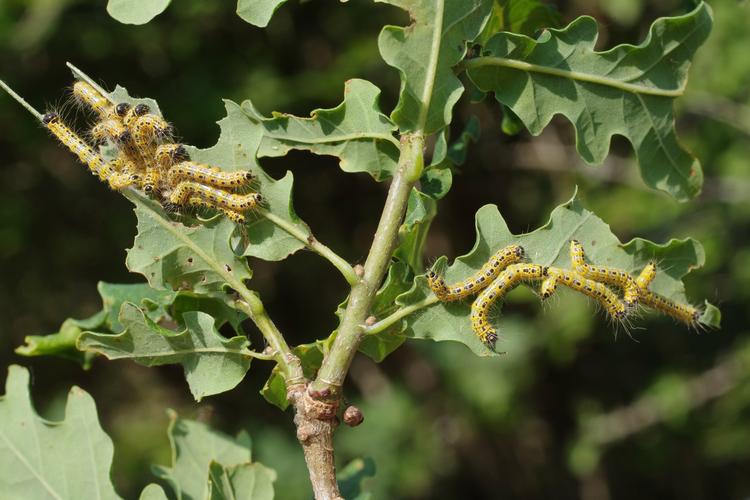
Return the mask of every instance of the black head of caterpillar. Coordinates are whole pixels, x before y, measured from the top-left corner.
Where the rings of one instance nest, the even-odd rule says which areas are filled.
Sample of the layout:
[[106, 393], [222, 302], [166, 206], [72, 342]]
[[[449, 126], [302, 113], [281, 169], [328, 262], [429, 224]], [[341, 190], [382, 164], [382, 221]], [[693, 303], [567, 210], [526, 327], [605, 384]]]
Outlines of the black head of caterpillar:
[[127, 103], [120, 103], [115, 106], [115, 111], [117, 115], [121, 118], [123, 118], [127, 113], [130, 109], [131, 106]]

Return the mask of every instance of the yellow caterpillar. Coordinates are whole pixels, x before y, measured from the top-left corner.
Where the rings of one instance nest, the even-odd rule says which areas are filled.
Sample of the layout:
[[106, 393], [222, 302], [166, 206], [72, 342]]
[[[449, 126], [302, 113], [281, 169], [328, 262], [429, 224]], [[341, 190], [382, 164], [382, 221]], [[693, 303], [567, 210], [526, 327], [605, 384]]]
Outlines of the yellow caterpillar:
[[74, 96], [89, 107], [102, 119], [107, 119], [112, 118], [115, 111], [112, 103], [92, 86], [88, 83], [81, 80], [74, 82], [73, 91]]
[[169, 195], [169, 202], [174, 205], [184, 205], [192, 197], [196, 196], [210, 202], [218, 207], [239, 212], [243, 212], [257, 207], [263, 201], [262, 196], [258, 193], [251, 193], [246, 195], [232, 194], [219, 189], [193, 182], [186, 181], [177, 185]]
[[649, 290], [642, 290], [640, 297], [642, 303], [690, 326], [694, 326], [699, 323], [702, 312], [698, 309], [688, 304], [678, 303]]
[[60, 117], [57, 113], [48, 113], [43, 117], [42, 122], [51, 133], [86, 165], [93, 174], [97, 175], [100, 179], [108, 182], [113, 189], [120, 190], [133, 184], [138, 182], [138, 175], [128, 172], [119, 172], [115, 166], [105, 162], [101, 156], [95, 152], [93, 148], [84, 141], [72, 130], [63, 123]]
[[246, 217], [242, 213], [232, 210], [224, 208], [207, 199], [196, 196], [188, 198], [188, 204], [192, 206], [204, 206], [218, 211], [224, 214], [228, 218], [237, 224], [242, 225], [246, 224]]
[[441, 302], [456, 301], [477, 293], [486, 287], [509, 265], [520, 261], [524, 255], [524, 249], [518, 245], [509, 245], [496, 252], [482, 268], [472, 276], [460, 282], [447, 286], [443, 277], [433, 270], [427, 272], [428, 285]]
[[541, 284], [540, 293], [543, 299], [548, 299], [555, 291], [558, 283], [562, 284], [591, 298], [599, 302], [612, 319], [619, 321], [625, 319], [627, 312], [627, 308], [623, 302], [619, 300], [618, 296], [602, 283], [586, 278], [575, 272], [563, 269], [550, 267], [547, 272], [548, 278]]
[[636, 280], [637, 287], [642, 290], [647, 290], [652, 281], [655, 279], [657, 270], [655, 262], [649, 262], [644, 268], [639, 275]]
[[481, 292], [472, 305], [471, 312], [471, 323], [473, 331], [482, 342], [490, 348], [494, 350], [497, 339], [497, 333], [489, 321], [489, 312], [492, 305], [509, 291], [523, 281], [536, 281], [544, 278], [547, 274], [548, 268], [537, 264], [512, 264], [500, 273], [490, 285]]
[[570, 258], [574, 270], [582, 276], [598, 282], [619, 287], [623, 290], [623, 297], [622, 302], [628, 310], [634, 309], [637, 303], [639, 295], [639, 290], [636, 281], [631, 275], [624, 271], [619, 269], [604, 266], [590, 265], [585, 262], [584, 249], [580, 242], [574, 239], [570, 241]]
[[189, 156], [185, 148], [182, 144], [163, 144], [158, 146], [155, 155], [155, 159], [160, 168], [167, 171], [172, 165], [189, 160]]
[[[252, 173], [248, 171], [238, 171], [226, 172], [214, 167], [189, 161], [185, 161], [174, 165], [168, 170], [168, 182], [175, 186], [179, 181], [188, 180], [199, 182], [211, 186], [224, 189], [235, 190], [247, 185], [253, 181], [254, 177]], [[157, 151], [157, 158], [159, 154]]]

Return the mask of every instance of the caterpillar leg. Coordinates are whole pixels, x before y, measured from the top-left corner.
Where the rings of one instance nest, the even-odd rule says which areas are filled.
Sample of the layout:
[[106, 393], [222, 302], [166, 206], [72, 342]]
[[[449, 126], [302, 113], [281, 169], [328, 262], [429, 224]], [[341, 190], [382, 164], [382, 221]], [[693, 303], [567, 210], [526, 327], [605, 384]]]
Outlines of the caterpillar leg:
[[252, 193], [243, 195], [228, 193], [219, 189], [193, 182], [187, 181], [183, 181], [176, 186], [168, 196], [169, 203], [176, 205], [184, 205], [190, 197], [194, 195], [211, 202], [217, 206], [226, 209], [238, 212], [244, 212], [258, 207], [263, 201], [263, 197], [258, 193]]
[[[187, 180], [199, 182], [199, 183], [226, 190], [234, 190], [249, 185], [254, 179], [253, 173], [246, 171], [238, 171], [226, 172], [212, 166], [188, 161], [183, 161], [172, 166], [168, 172], [168, 182], [172, 185], [176, 185], [178, 182]], [[161, 151], [157, 150], [157, 159]]]
[[443, 302], [456, 301], [477, 293], [488, 286], [500, 273], [510, 265], [524, 259], [524, 249], [518, 245], [510, 245], [497, 251], [490, 259], [477, 273], [463, 281], [450, 285], [446, 284], [444, 278], [438, 274], [434, 269], [427, 272], [428, 285], [436, 296]]
[[586, 278], [602, 283], [618, 287], [623, 290], [623, 304], [630, 310], [634, 309], [637, 304], [639, 294], [639, 290], [635, 279], [628, 273], [619, 269], [610, 267], [592, 265], [585, 263], [585, 255], [583, 247], [579, 241], [575, 240], [570, 240], [570, 258], [574, 271]]
[[492, 306], [495, 302], [520, 283], [524, 281], [536, 281], [544, 278], [547, 274], [548, 267], [533, 264], [512, 264], [502, 271], [492, 283], [481, 292], [472, 305], [470, 318], [473, 331], [482, 342], [494, 351], [498, 336], [496, 331], [492, 326], [489, 320], [489, 313]]
[[[558, 283], [564, 285], [589, 297], [599, 302], [611, 318], [619, 322], [624, 320], [628, 311], [625, 305], [614, 292], [602, 283], [586, 278], [575, 272], [563, 269], [550, 267], [547, 272], [549, 277], [542, 286], [549, 282], [547, 286], [548, 297], [554, 292], [554, 288]], [[542, 297], [546, 298], [543, 290]]]

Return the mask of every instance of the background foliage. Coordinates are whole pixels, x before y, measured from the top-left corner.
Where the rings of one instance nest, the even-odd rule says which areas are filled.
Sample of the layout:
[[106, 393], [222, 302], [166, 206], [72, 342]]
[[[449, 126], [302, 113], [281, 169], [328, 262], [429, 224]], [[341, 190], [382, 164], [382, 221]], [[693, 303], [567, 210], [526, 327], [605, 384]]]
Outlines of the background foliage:
[[[746, 305], [750, 297], [750, 214], [747, 152], [750, 145], [750, 61], [746, 56], [750, 6], [730, 0], [715, 0], [713, 33], [694, 61], [687, 96], [677, 101], [679, 134], [703, 164], [706, 182], [699, 199], [684, 205], [643, 185], [628, 145], [618, 138], [603, 167], [587, 167], [576, 154], [571, 124], [559, 118], [537, 138], [500, 135], [503, 117], [494, 102], [455, 109], [455, 135], [477, 114], [483, 128], [451, 190], [442, 203], [427, 244], [429, 255], [464, 255], [474, 242], [474, 212], [485, 203], [497, 203], [513, 234], [542, 226], [553, 207], [569, 199], [577, 184], [584, 205], [609, 223], [623, 242], [637, 235], [656, 241], [693, 236], [705, 245], [707, 265], [686, 279], [691, 296], [716, 301], [723, 311], [723, 330], [697, 335], [663, 318], [647, 317], [631, 339], [613, 336], [605, 321], [579, 298], [566, 294], [542, 312], [535, 298], [519, 289], [506, 307], [506, 357], [478, 360], [465, 346], [409, 342], [378, 366], [363, 355], [355, 359], [346, 393], [366, 413], [364, 427], [337, 433], [340, 464], [363, 454], [375, 458], [375, 497], [424, 498], [474, 496], [609, 498], [653, 497], [736, 498], [750, 495], [750, 369]], [[102, 426], [116, 444], [113, 466], [114, 484], [125, 497], [133, 497], [152, 479], [149, 463], [170, 464], [167, 406], [233, 435], [244, 429], [253, 436], [253, 458], [277, 470], [279, 499], [306, 496], [309, 483], [291, 421], [257, 396], [271, 368], [258, 361], [236, 390], [194, 404], [179, 366], [147, 368], [132, 363], [96, 361], [88, 373], [64, 359], [20, 359], [12, 353], [26, 335], [56, 331], [66, 316], [85, 318], [101, 308], [96, 282], [141, 282], [122, 265], [136, 228], [130, 202], [108, 192], [9, 99], [0, 102], [0, 265], [0, 368], [21, 361], [32, 370], [32, 394], [43, 417], [60, 418], [71, 383], [81, 386], [96, 399]], [[240, 102], [249, 97], [263, 117], [278, 109], [299, 115], [340, 104], [343, 81], [363, 77], [382, 89], [381, 108], [393, 109], [399, 93], [398, 74], [378, 57], [377, 36], [383, 24], [407, 25], [405, 12], [384, 4], [308, 2], [281, 7], [265, 30], [253, 29], [222, 3], [181, 0], [145, 26], [124, 26], [108, 17], [100, 2], [76, 0], [54, 2], [10, 0], [0, 3], [0, 75], [39, 107], [45, 102], [67, 107], [61, 95], [72, 78], [62, 61], [70, 60], [109, 87], [116, 81], [136, 95], [153, 96], [187, 142], [203, 148], [215, 143], [224, 109], [221, 96]], [[278, 178], [289, 168], [296, 174], [295, 208], [316, 231], [318, 237], [354, 263], [363, 260], [385, 191], [364, 174], [341, 176], [335, 158], [294, 152], [283, 158], [263, 158], [263, 165]], [[253, 260], [254, 281], [275, 321], [294, 344], [314, 341], [307, 334], [335, 329], [337, 304], [346, 286], [325, 261], [300, 251], [282, 264]], [[599, 49], [643, 39], [653, 18], [691, 9], [691, 1], [576, 0], [558, 3], [563, 24], [584, 12], [600, 20]], [[628, 413], [612, 413], [618, 406], [635, 404]]]

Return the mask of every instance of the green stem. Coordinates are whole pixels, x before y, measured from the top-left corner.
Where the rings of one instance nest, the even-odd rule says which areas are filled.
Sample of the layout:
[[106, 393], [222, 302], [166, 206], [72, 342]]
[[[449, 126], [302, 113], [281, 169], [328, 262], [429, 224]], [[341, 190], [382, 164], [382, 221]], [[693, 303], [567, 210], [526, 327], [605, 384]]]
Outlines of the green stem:
[[574, 80], [597, 84], [622, 90], [626, 92], [667, 97], [678, 97], [684, 94], [684, 87], [672, 90], [666, 90], [623, 82], [615, 79], [569, 70], [548, 67], [507, 58], [486, 56], [487, 57], [479, 57], [465, 61], [463, 65], [466, 69], [478, 68], [488, 66], [504, 67], [528, 72], [544, 74]]
[[364, 329], [364, 334], [369, 335], [376, 334], [384, 331], [394, 324], [413, 313], [434, 304], [438, 302], [437, 296], [431, 295], [423, 300], [399, 309], [390, 315]]
[[4, 81], [0, 80], [0, 87], [8, 93], [12, 97], [18, 102], [34, 116], [38, 121], [42, 121], [43, 114], [39, 112], [31, 105], [19, 95], [8, 86]]
[[273, 351], [272, 357], [276, 360], [284, 373], [288, 385], [304, 379], [301, 366], [299, 360], [292, 352], [281, 333], [265, 311], [264, 305], [259, 297], [240, 283], [229, 283], [243, 299], [234, 301], [235, 307], [246, 314], [257, 326]]
[[381, 217], [365, 264], [362, 279], [352, 287], [347, 306], [342, 318], [338, 333], [328, 354], [324, 359], [315, 381], [311, 385], [313, 390], [321, 391], [327, 388], [332, 394], [336, 395], [343, 382], [352, 360], [364, 336], [364, 322], [369, 312], [377, 290], [387, 270], [396, 245], [398, 229], [405, 214], [409, 195], [414, 184], [420, 177], [423, 167], [424, 136], [420, 134], [406, 134], [402, 137], [399, 164], [392, 180]]
[[291, 223], [266, 210], [260, 209], [259, 213], [273, 223], [304, 244], [308, 248], [329, 261], [339, 270], [349, 284], [353, 286], [357, 283], [359, 279], [349, 263], [325, 245], [319, 241], [311, 234], [307, 233]]

